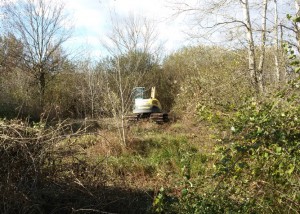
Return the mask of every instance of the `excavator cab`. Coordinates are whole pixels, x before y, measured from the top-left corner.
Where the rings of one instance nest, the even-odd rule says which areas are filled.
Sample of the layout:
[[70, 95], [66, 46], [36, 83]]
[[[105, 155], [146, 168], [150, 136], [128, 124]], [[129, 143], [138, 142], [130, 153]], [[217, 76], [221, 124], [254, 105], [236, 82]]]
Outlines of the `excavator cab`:
[[133, 92], [133, 96], [134, 100], [137, 99], [144, 99], [145, 87], [136, 87], [134, 88], [132, 94]]

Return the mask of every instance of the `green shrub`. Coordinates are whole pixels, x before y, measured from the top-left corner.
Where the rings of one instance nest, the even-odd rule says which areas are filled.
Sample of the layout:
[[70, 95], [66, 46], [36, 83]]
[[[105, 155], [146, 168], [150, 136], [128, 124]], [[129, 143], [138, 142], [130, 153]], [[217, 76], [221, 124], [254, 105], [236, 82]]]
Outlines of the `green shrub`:
[[300, 107], [299, 91], [296, 89], [283, 92], [274, 97], [266, 98], [259, 102], [253, 100], [248, 102], [245, 106], [237, 111], [235, 115], [232, 119], [231, 125], [232, 137], [223, 140], [222, 145], [218, 148], [218, 153], [222, 155], [221, 159], [216, 163], [217, 171], [217, 176], [219, 176], [221, 181], [218, 191], [226, 191], [227, 197], [233, 199], [240, 204], [240, 207], [247, 207], [247, 212], [255, 212], [296, 213], [300, 208], [300, 170], [299, 166], [300, 160], [300, 122], [299, 118], [300, 112]]
[[[228, 129], [227, 134], [221, 139], [216, 147], [214, 170], [209, 167], [208, 157], [200, 155], [199, 151], [193, 153], [189, 150], [182, 150], [180, 157], [181, 177], [177, 185], [181, 193], [176, 195], [176, 200], [170, 200], [174, 194], [165, 189], [157, 195], [154, 201], [154, 211], [158, 213], [297, 213], [300, 208], [300, 170], [299, 166], [300, 160], [300, 99], [298, 86], [295, 82], [275, 95], [273, 95], [250, 99], [235, 109], [235, 113], [228, 111], [228, 115], [218, 115], [213, 109], [199, 106], [198, 110], [200, 119], [222, 131]], [[204, 168], [204, 172], [197, 174], [190, 172], [195, 170], [197, 163]], [[213, 171], [213, 175], [208, 172]]]

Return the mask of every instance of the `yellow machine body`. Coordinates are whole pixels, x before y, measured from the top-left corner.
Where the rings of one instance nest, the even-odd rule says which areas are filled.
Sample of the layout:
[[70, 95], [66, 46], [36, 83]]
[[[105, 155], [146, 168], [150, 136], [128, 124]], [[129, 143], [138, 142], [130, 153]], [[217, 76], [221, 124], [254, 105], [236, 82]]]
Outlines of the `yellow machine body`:
[[143, 99], [137, 98], [139, 99], [135, 99], [134, 107], [133, 112], [134, 113], [142, 114], [145, 113], [157, 113], [161, 112], [162, 107], [161, 106], [160, 102], [155, 98]]

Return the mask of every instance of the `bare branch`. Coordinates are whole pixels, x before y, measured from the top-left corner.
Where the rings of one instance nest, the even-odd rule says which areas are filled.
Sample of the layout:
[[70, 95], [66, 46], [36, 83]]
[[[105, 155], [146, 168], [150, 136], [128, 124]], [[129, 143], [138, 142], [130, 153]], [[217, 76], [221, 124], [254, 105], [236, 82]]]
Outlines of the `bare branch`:
[[64, 12], [64, 6], [62, 3], [46, 0], [18, 0], [14, 2], [7, 1], [3, 8], [6, 15], [6, 23], [7, 31], [10, 32], [18, 38], [24, 45], [24, 60], [25, 66], [31, 74], [35, 77], [40, 89], [40, 94], [41, 106], [43, 106], [43, 99], [47, 82], [51, 79], [47, 78], [55, 73], [52, 72], [56, 70], [60, 61], [54, 60], [59, 53], [62, 60], [63, 58], [62, 45], [71, 37], [71, 29], [67, 15]]

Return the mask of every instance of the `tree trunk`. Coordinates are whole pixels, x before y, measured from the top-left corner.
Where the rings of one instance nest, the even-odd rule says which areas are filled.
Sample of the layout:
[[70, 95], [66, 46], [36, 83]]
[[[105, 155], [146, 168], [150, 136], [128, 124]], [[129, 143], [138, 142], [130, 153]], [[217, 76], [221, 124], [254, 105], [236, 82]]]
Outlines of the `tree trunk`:
[[[280, 71], [279, 80], [284, 83], [288, 82], [287, 81], [287, 76], [286, 78], [287, 70], [287, 66], [285, 65]], [[280, 46], [283, 47], [283, 43], [284, 39], [283, 36], [284, 38], [283, 31], [283, 27], [284, 26], [280, 25]], [[282, 55], [279, 55], [283, 58], [287, 56], [286, 55], [284, 51], [283, 50], [279, 53]]]
[[285, 80], [283, 79], [285, 79], [282, 75], [282, 73], [284, 72], [280, 71], [279, 62], [279, 54], [280, 56], [279, 47], [279, 31], [278, 14], [278, 7], [277, 0], [274, 0], [274, 8], [275, 12], [274, 16], [275, 32], [274, 40], [275, 48], [274, 56], [275, 68], [275, 82], [277, 86], [280, 82], [284, 82]]
[[248, 0], [243, 0], [245, 1], [240, 0], [241, 3], [243, 7], [244, 16], [245, 20], [246, 30], [247, 39], [248, 47], [248, 58], [249, 62], [248, 66], [250, 74], [252, 84], [255, 88], [256, 92], [259, 94], [260, 92], [260, 88], [258, 82], [257, 72], [256, 68], [255, 51], [255, 47], [254, 42], [252, 29], [250, 15], [249, 9], [249, 5]]
[[[295, 23], [294, 26], [296, 34], [297, 43], [297, 47], [299, 53], [300, 51], [300, 34], [299, 23]], [[295, 0], [296, 16], [296, 17], [300, 17], [300, 0]]]
[[44, 71], [43, 72], [41, 68], [39, 71], [39, 77], [40, 93], [40, 106], [43, 111], [44, 109], [44, 103], [45, 105], [44, 101], [45, 97], [44, 99], [45, 94], [46, 84], [46, 79], [45, 75], [46, 75]]
[[124, 94], [123, 92], [122, 77], [120, 63], [119, 58], [118, 60], [118, 67], [117, 65], [118, 73], [118, 84], [121, 102], [120, 117], [121, 115], [121, 127], [119, 127], [119, 130], [121, 137], [123, 145], [126, 146], [126, 138], [125, 121], [125, 114], [126, 112], [125, 107]]
[[266, 35], [266, 26], [267, 14], [268, 0], [264, 0], [263, 3], [263, 9], [262, 26], [262, 36], [260, 49], [261, 53], [258, 67], [257, 72], [258, 87], [260, 92], [264, 92], [263, 75], [265, 59], [265, 53]]

